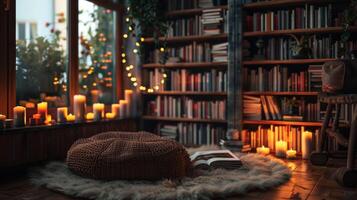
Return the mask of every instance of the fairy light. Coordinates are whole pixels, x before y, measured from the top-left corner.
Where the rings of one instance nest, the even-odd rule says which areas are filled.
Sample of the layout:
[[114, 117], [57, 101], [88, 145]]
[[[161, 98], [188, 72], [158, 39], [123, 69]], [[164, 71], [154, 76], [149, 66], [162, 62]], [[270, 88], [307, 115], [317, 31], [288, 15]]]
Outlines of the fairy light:
[[133, 49], [133, 53], [137, 54], [138, 52], [138, 50], [137, 49]]
[[131, 21], [130, 20], [127, 16], [126, 21], [127, 22]]

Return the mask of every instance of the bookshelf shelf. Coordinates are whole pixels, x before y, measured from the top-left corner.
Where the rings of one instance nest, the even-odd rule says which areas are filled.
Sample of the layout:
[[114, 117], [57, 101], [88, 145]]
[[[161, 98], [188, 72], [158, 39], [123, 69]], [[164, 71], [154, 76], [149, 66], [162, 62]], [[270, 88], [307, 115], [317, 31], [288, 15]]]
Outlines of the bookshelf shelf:
[[324, 58], [322, 59], [299, 59], [281, 60], [269, 60], [245, 61], [242, 62], [243, 65], [281, 65], [279, 64], [289, 65], [308, 64], [312, 64], [317, 63], [321, 64], [322, 63], [337, 60], [333, 58]]
[[207, 119], [203, 119], [185, 118], [172, 118], [166, 117], [148, 116], [143, 116], [142, 118], [143, 120], [152, 121], [158, 121], [175, 122], [186, 122], [203, 123], [212, 123], [221, 124], [225, 124], [228, 122], [225, 120]]
[[142, 93], [143, 95], [150, 96], [167, 95], [184, 96], [211, 96], [209, 97], [216, 96], [220, 96], [224, 97], [228, 95], [227, 94], [226, 92], [195, 92], [185, 91], [187, 92], [181, 91], [158, 91], [160, 92], [148, 93], [146, 92]]
[[285, 7], [289, 7], [302, 5], [307, 3], [310, 4], [318, 4], [335, 3], [348, 2], [348, 0], [276, 0], [272, 1], [267, 1], [252, 3], [245, 4], [244, 3], [243, 8], [248, 10], [263, 9], [268, 9]]
[[[322, 28], [304, 29], [284, 30], [278, 30], [266, 32], [257, 31], [255, 32], [244, 32], [243, 35], [245, 37], [251, 37], [278, 36], [285, 36], [288, 34], [292, 34], [296, 35], [301, 34], [324, 34], [339, 33], [343, 32], [343, 28], [341, 27], [329, 27], [327, 28]], [[350, 27], [349, 31], [350, 30], [352, 32], [357, 32], [357, 27]]]
[[[223, 41], [227, 41], [228, 37], [229, 36], [225, 33], [221, 34], [213, 35], [203, 35], [185, 36], [166, 37], [159, 37], [159, 41], [165, 41], [170, 44], [181, 43], [190, 42], [197, 41], [195, 42], [199, 42], [216, 41], [214, 42]], [[151, 38], [145, 38], [143, 43], [148, 45], [149, 44], [154, 44], [154, 38], [150, 37]]]
[[295, 121], [285, 121], [267, 120], [243, 120], [242, 123], [246, 125], [282, 125], [299, 126], [305, 126], [318, 127], [322, 126], [322, 122], [313, 122]]
[[228, 9], [228, 6], [224, 5], [226, 6], [217, 6], [209, 8], [201, 8], [187, 9], [171, 11], [167, 12], [166, 15], [169, 18], [174, 18], [188, 16], [198, 15], [202, 14], [202, 10], [207, 9], [215, 9], [220, 8], [224, 10]]
[[206, 68], [210, 69], [215, 68], [220, 68], [224, 69], [227, 67], [228, 63], [226, 62], [192, 62], [190, 63], [169, 63], [165, 64], [153, 63], [143, 64], [142, 67], [145, 68]]
[[259, 95], [267, 96], [265, 95], [276, 96], [317, 96], [320, 94], [317, 92], [259, 92], [253, 91], [249, 91], [247, 92], [243, 92], [244, 95]]

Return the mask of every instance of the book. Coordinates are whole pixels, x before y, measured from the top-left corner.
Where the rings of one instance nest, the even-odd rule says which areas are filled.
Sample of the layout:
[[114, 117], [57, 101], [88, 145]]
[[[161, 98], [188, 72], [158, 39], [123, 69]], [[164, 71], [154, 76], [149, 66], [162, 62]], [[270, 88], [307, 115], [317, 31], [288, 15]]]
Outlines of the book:
[[190, 156], [190, 159], [192, 163], [194, 168], [199, 169], [214, 169], [221, 168], [231, 170], [237, 169], [241, 167], [242, 165], [242, 161], [234, 154], [231, 151], [227, 150], [214, 150], [210, 151], [200, 151], [196, 152]]

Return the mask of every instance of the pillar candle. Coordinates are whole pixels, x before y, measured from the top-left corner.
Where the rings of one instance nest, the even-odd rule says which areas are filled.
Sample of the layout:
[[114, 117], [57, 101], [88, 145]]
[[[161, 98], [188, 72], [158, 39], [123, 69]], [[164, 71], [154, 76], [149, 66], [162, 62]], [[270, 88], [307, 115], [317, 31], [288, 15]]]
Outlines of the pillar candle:
[[0, 129], [1, 129], [5, 128], [5, 124], [6, 116], [5, 115], [1, 115], [0, 113]]
[[71, 114], [69, 114], [69, 116], [68, 114], [66, 118], [67, 122], [74, 122], [75, 120], [75, 115]]
[[276, 156], [281, 158], [285, 158], [286, 156], [287, 146], [287, 142], [285, 141], [279, 140], [281, 141], [277, 141], [276, 144]]
[[73, 107], [74, 113], [76, 120], [76, 122], [83, 122], [84, 120], [85, 115], [86, 97], [83, 95], [74, 95], [74, 102]]
[[287, 151], [286, 154], [286, 158], [291, 159], [297, 158], [296, 157], [296, 152], [297, 154], [296, 150], [291, 149]]
[[104, 118], [104, 104], [100, 103], [95, 103], [94, 105], [93, 103], [93, 107], [94, 119], [95, 121], [99, 121]]
[[111, 111], [114, 115], [115, 120], [116, 119], [119, 119], [120, 115], [120, 104], [112, 104]]
[[265, 155], [268, 155], [270, 153], [270, 149], [268, 147], [264, 147], [264, 145], [261, 147], [259, 147], [256, 149], [257, 153]]
[[126, 113], [127, 115], [126, 109], [127, 111], [127, 101], [125, 100], [121, 100], [119, 101], [120, 109], [119, 107], [120, 114], [120, 118], [124, 118], [127, 117]]
[[13, 123], [15, 127], [21, 127], [26, 125], [26, 108], [21, 106], [17, 106], [13, 108], [14, 119]]
[[37, 106], [37, 113], [40, 114], [41, 123], [42, 123], [46, 120], [47, 112], [48, 105], [47, 102], [40, 102], [42, 103], [38, 103]]
[[107, 119], [114, 119], [115, 117], [114, 113], [107, 113], [105, 114], [106, 118]]
[[64, 123], [66, 122], [66, 118], [68, 114], [68, 108], [66, 107], [61, 107], [57, 108], [57, 122], [60, 123]]
[[134, 105], [133, 102], [133, 91], [131, 90], [125, 90], [124, 93], [125, 99], [127, 103], [126, 110], [126, 117], [130, 117], [132, 116], [134, 111], [133, 106]]
[[94, 115], [93, 112], [90, 112], [86, 114], [86, 119], [89, 120], [93, 120], [94, 119]]
[[50, 124], [52, 120], [52, 116], [51, 115], [47, 115], [46, 118], [45, 124]]
[[306, 131], [305, 130], [302, 134], [302, 158], [304, 159], [308, 159], [313, 149], [312, 134], [312, 132]]

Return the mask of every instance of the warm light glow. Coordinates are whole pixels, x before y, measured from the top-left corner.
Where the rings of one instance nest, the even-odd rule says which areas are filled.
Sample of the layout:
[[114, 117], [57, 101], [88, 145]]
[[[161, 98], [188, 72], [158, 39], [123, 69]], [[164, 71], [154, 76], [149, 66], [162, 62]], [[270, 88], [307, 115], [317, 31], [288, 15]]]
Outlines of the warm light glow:
[[137, 79], [134, 77], [133, 76], [130, 80], [133, 82], [135, 82]]
[[162, 52], [166, 51], [165, 50], [165, 48], [161, 47], [160, 50]]
[[154, 88], [155, 90], [159, 90], [159, 86], [155, 86]]
[[128, 28], [129, 31], [132, 31], [133, 29], [130, 25]]
[[143, 91], [147, 90], [146, 89], [146, 87], [144, 86], [140, 86], [139, 89]]
[[128, 73], [127, 76], [130, 77], [133, 75], [130, 73]]
[[113, 113], [107, 113], [105, 115], [107, 120], [108, 119], [114, 119], [115, 118], [115, 114]]
[[134, 44], [138, 47], [141, 45], [139, 44], [141, 43], [137, 42]]
[[127, 56], [125, 55], [127, 54], [123, 53], [121, 55], [123, 58]]
[[141, 42], [144, 42], [145, 40], [142, 36], [140, 39]]
[[128, 18], [126, 18], [126, 22], [129, 22], [131, 20]]
[[0, 121], [5, 121], [6, 120], [6, 116], [1, 114], [0, 115]]
[[290, 159], [296, 158], [296, 152], [297, 154], [296, 150], [291, 149], [286, 152], [286, 156], [289, 160]]
[[267, 147], [265, 147], [264, 145], [261, 147], [256, 148], [256, 152], [259, 154], [268, 155], [270, 153], [270, 149]]
[[137, 82], [134, 82], [133, 85], [134, 86], [136, 87], [138, 84]]
[[69, 114], [68, 116], [67, 114], [66, 120], [67, 118], [67, 122], [74, 122], [75, 120], [75, 116], [73, 114]]
[[89, 120], [93, 120], [94, 118], [94, 113], [90, 112], [86, 114], [86, 119]]
[[167, 78], [167, 74], [165, 72], [163, 75], [164, 78]]
[[138, 50], [137, 49], [133, 49], [133, 53], [136, 53], [134, 54], [138, 53]]
[[154, 90], [150, 88], [146, 91], [149, 93], [153, 93], [154, 91]]
[[122, 59], [122, 62], [123, 64], [126, 63], [126, 59]]
[[124, 39], [128, 38], [128, 34], [123, 34], [123, 38], [126, 38]]

